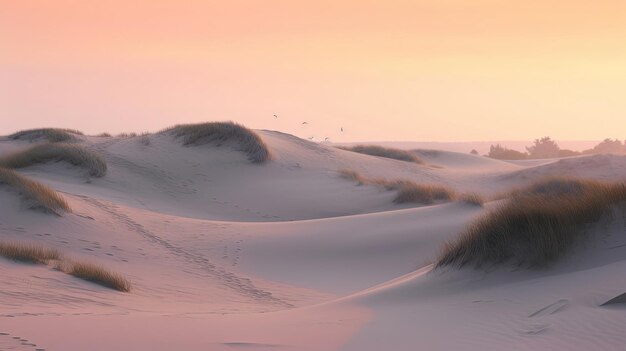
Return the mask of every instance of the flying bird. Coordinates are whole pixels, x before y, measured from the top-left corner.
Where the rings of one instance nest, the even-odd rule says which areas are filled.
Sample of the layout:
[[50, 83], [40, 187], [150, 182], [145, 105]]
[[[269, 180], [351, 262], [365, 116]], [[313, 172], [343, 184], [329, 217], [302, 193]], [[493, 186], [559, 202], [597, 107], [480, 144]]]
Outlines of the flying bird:
[[331, 139], [328, 137], [327, 137], [323, 140], [328, 141]]
[[343, 132], [344, 131], [342, 126], [341, 128], [341, 132]]
[[273, 116], [277, 119], [278, 117], [275, 113]]
[[302, 125], [306, 125], [309, 123], [305, 121], [306, 122], [302, 122]]

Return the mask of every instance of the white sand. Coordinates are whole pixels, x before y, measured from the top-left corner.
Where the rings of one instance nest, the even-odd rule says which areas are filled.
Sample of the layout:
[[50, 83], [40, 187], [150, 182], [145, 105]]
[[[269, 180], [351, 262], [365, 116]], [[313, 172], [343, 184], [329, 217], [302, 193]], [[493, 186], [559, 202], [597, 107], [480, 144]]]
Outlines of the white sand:
[[[459, 190], [492, 194], [546, 175], [565, 174], [613, 180], [626, 178], [626, 156], [595, 156], [527, 163], [498, 161], [455, 152], [441, 152], [424, 155], [429, 167], [343, 151], [276, 132], [259, 131], [276, 156], [273, 162], [255, 166], [227, 145], [184, 147], [166, 136], [151, 136], [151, 145], [142, 145], [138, 139], [84, 137], [83, 144], [104, 154], [110, 168], [106, 177], [87, 180], [80, 169], [63, 163], [33, 166], [19, 171], [62, 192], [75, 212], [58, 217], [22, 209], [17, 195], [0, 186], [0, 239], [38, 243], [62, 250], [67, 256], [93, 261], [127, 276], [134, 284], [131, 293], [120, 293], [68, 276], [49, 267], [16, 263], [0, 258], [0, 349], [21, 350], [365, 350], [623, 350], [626, 343], [626, 306], [599, 306], [626, 291], [626, 224], [622, 212], [588, 229], [598, 234], [557, 265], [547, 270], [528, 271], [503, 268], [487, 272], [471, 270], [432, 272], [430, 264], [445, 241], [456, 236], [467, 223], [486, 209], [458, 203], [418, 207], [392, 204], [394, 193], [370, 186], [357, 186], [337, 175], [340, 168], [352, 169], [370, 177], [400, 178], [447, 185]], [[29, 143], [0, 139], [0, 154], [24, 147]]]

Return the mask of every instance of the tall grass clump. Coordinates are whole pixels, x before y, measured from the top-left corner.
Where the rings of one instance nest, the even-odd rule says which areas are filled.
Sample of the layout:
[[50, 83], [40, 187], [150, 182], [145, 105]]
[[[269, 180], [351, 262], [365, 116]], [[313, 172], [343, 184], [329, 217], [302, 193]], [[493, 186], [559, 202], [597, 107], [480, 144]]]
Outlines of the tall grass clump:
[[384, 147], [375, 145], [357, 145], [350, 147], [344, 147], [342, 146], [337, 148], [345, 150], [373, 156], [381, 157], [416, 163], [418, 164], [422, 164], [424, 163], [422, 159], [413, 153], [409, 151], [400, 149]]
[[184, 145], [199, 145], [214, 142], [219, 143], [229, 141], [235, 141], [238, 145], [240, 150], [247, 154], [248, 160], [254, 163], [262, 163], [271, 160], [271, 153], [268, 147], [258, 134], [251, 130], [243, 126], [233, 122], [209, 122], [205, 123], [178, 125], [164, 130], [160, 133], [172, 134], [176, 138], [182, 139]]
[[21, 168], [30, 166], [36, 164], [48, 162], [65, 161], [73, 165], [85, 168], [90, 176], [101, 177], [105, 175], [107, 170], [107, 165], [104, 159], [98, 154], [79, 145], [60, 143], [46, 143], [36, 145], [25, 150], [16, 152], [2, 157], [0, 157], [0, 167], [13, 168]]
[[29, 179], [12, 170], [0, 167], [0, 185], [4, 184], [16, 191], [21, 195], [27, 208], [43, 210], [45, 212], [61, 215], [61, 211], [69, 212], [71, 211], [69, 206], [63, 197], [49, 187]]
[[440, 185], [424, 184], [419, 184], [411, 181], [408, 181], [397, 184], [397, 195], [392, 202], [400, 204], [405, 203], [414, 203], [431, 204], [437, 201], [453, 201], [456, 197], [456, 193], [452, 190]]
[[23, 140], [34, 141], [42, 139], [46, 140], [49, 142], [66, 142], [74, 140], [76, 135], [83, 135], [83, 133], [77, 130], [70, 129], [52, 128], [41, 128], [39, 129], [32, 129], [20, 131], [9, 135], [9, 138], [15, 140]]
[[596, 222], [615, 205], [626, 202], [626, 183], [604, 183], [595, 181], [566, 178], [551, 178], [511, 192], [510, 197], [499, 206], [470, 224], [461, 234], [459, 238], [446, 244], [437, 260], [436, 266], [453, 266], [460, 267], [470, 264], [477, 266], [510, 262], [521, 266], [536, 267], [543, 267], [559, 258], [578, 241], [587, 236], [586, 225]]
[[484, 198], [480, 195], [476, 193], [464, 193], [458, 197], [458, 201], [468, 204], [482, 207], [484, 203]]
[[61, 265], [63, 271], [75, 277], [113, 289], [124, 292], [129, 292], [131, 289], [131, 283], [121, 275], [110, 271], [96, 264], [85, 262], [69, 262], [65, 265]]
[[64, 259], [62, 254], [57, 250], [33, 244], [29, 244], [8, 242], [0, 242], [0, 256], [16, 261], [39, 264], [47, 264], [51, 261], [55, 261], [53, 266], [57, 269], [65, 273], [87, 281], [91, 282], [113, 289], [124, 292], [129, 292], [131, 289], [131, 283], [121, 275], [110, 271], [96, 264], [85, 262], [77, 262]]
[[396, 196], [392, 202], [399, 204], [410, 203], [431, 204], [438, 201], [442, 202], [455, 200], [458, 197], [455, 191], [444, 186], [432, 184], [420, 184], [410, 180], [390, 180], [383, 178], [367, 178], [355, 171], [346, 169], [341, 169], [339, 173], [341, 177], [355, 182], [359, 185], [371, 185], [380, 186], [390, 191], [396, 191]]
[[339, 173], [341, 177], [357, 183], [359, 185], [364, 185], [368, 183], [368, 180], [355, 171], [347, 169], [340, 169]]
[[0, 242], [0, 256], [16, 261], [41, 264], [45, 264], [52, 260], [57, 260], [61, 257], [60, 253], [56, 249], [52, 249], [32, 244], [26, 244], [7, 242]]
[[146, 132], [142, 132], [144, 133], [141, 133], [140, 138], [139, 140], [141, 144], [145, 146], [149, 146], [151, 144], [150, 133]]

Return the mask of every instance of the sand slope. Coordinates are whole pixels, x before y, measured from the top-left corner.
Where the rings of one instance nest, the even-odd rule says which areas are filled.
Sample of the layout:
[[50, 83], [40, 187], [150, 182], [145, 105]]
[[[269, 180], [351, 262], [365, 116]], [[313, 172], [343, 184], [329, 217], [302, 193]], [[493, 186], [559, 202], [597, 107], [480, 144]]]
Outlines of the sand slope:
[[[421, 206], [392, 204], [393, 193], [374, 186], [358, 186], [338, 176], [339, 169], [353, 169], [367, 176], [449, 185], [460, 191], [477, 191], [489, 195], [547, 174], [569, 173], [601, 179], [625, 179], [626, 158], [622, 156], [592, 156], [521, 165], [450, 152], [424, 152], [425, 166], [349, 152], [272, 131], [259, 131], [276, 158], [265, 165], [253, 165], [229, 144], [185, 147], [166, 135], [152, 135], [148, 146], [136, 138], [81, 138], [80, 144], [103, 154], [109, 166], [105, 177], [88, 179], [75, 167], [62, 163], [37, 165], [19, 171], [63, 193], [74, 211], [60, 218], [22, 209], [17, 194], [0, 187], [0, 240], [36, 242], [60, 249], [68, 256], [96, 262], [129, 277], [135, 289], [127, 295], [76, 279], [48, 267], [16, 263], [0, 258], [0, 349], [33, 350], [237, 350], [416, 350], [587, 349], [620, 350], [624, 345], [626, 310], [620, 304], [600, 306], [626, 291], [626, 280], [620, 278], [626, 264], [626, 228], [622, 211], [590, 229], [597, 235], [568, 259], [547, 271], [526, 271], [505, 268], [492, 271], [431, 271], [430, 264], [442, 245], [485, 209], [460, 203]], [[0, 138], [0, 155], [30, 144]]]

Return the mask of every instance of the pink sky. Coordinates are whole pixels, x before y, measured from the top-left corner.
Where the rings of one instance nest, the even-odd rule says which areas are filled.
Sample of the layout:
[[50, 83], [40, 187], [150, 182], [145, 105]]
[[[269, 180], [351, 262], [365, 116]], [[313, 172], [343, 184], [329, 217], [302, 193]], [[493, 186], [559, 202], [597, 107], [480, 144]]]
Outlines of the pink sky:
[[276, 129], [301, 136], [338, 141], [373, 140], [466, 140], [529, 139], [546, 135], [559, 139], [626, 138], [626, 2], [619, 0], [580, 1], [532, 0], [520, 2], [495, 0], [383, 1], [167, 1], [0, 1], [0, 135], [29, 127], [58, 126], [80, 129], [86, 132], [154, 131], [173, 124], [213, 120], [234, 120], [254, 128]]

